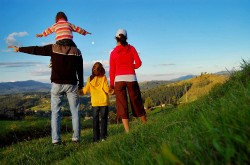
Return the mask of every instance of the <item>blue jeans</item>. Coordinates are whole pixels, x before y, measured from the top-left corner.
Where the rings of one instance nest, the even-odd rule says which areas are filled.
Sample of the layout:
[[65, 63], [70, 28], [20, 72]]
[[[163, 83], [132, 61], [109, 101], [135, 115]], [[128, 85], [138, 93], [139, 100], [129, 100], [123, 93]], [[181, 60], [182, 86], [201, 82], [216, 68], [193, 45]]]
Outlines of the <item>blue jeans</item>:
[[78, 87], [77, 85], [65, 84], [60, 84], [52, 83], [51, 94], [51, 119], [52, 139], [52, 143], [54, 143], [61, 142], [60, 129], [60, 116], [63, 96], [66, 95], [68, 100], [72, 117], [72, 122], [73, 132], [72, 141], [79, 141], [80, 139], [80, 125], [79, 108], [80, 102], [78, 92]]
[[[108, 117], [108, 106], [94, 106], [96, 107], [92, 107], [93, 119], [93, 141], [96, 142], [103, 139], [106, 139], [107, 135], [107, 131]], [[99, 121], [100, 119], [100, 123]]]

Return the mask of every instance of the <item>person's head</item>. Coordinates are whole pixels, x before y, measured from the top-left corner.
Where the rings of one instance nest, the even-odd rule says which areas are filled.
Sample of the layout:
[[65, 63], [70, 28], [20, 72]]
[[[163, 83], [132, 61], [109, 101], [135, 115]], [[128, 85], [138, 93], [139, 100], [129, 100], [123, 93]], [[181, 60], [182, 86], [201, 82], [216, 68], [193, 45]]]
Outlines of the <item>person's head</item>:
[[103, 76], [105, 74], [105, 70], [103, 66], [100, 62], [97, 62], [93, 65], [92, 70], [92, 75], [90, 77], [91, 81], [95, 76]]
[[128, 44], [127, 41], [127, 31], [124, 29], [119, 29], [116, 33], [115, 40], [116, 38], [116, 41], [122, 45], [124, 45], [124, 46]]
[[63, 18], [65, 21], [68, 21], [67, 17], [65, 13], [60, 11], [60, 12], [57, 13], [55, 20], [56, 24], [58, 21], [58, 20]]

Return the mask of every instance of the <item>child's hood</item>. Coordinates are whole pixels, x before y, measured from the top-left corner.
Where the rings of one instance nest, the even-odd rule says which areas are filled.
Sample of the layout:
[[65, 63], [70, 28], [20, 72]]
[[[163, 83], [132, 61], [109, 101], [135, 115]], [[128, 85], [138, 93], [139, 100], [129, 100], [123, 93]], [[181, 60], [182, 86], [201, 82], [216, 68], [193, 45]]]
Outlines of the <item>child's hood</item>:
[[90, 81], [90, 85], [97, 88], [102, 88], [103, 83], [104, 79], [104, 76], [99, 77], [101, 76], [96, 76]]

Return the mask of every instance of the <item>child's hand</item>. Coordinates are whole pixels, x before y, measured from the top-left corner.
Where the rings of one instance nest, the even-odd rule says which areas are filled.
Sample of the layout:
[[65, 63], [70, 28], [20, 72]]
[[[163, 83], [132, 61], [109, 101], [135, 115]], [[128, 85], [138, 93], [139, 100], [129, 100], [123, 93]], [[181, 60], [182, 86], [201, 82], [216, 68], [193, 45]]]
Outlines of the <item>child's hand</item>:
[[19, 47], [15, 46], [8, 46], [8, 48], [13, 48], [14, 50], [14, 52], [19, 52]]
[[84, 95], [83, 90], [84, 89], [79, 89], [78, 92], [79, 95], [82, 96]]
[[36, 37], [43, 37], [43, 34], [36, 34]]
[[108, 92], [109, 92], [110, 95], [114, 95], [115, 93], [114, 94], [114, 89], [110, 88]]

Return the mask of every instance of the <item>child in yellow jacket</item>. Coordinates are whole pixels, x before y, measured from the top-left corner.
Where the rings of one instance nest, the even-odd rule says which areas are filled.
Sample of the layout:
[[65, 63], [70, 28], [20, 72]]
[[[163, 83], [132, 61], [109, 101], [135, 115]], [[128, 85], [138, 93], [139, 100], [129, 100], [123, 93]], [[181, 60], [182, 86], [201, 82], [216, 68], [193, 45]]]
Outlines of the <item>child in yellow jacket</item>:
[[[114, 94], [114, 90], [109, 87], [107, 79], [105, 75], [105, 70], [100, 62], [96, 62], [93, 66], [92, 70], [92, 74], [88, 79], [86, 85], [82, 90], [82, 93], [85, 95], [89, 92], [91, 96], [91, 100], [93, 115], [93, 142], [97, 142], [100, 140], [105, 140], [107, 136], [108, 115], [109, 97], [108, 93], [109, 94]], [[100, 125], [99, 122], [99, 114], [101, 116]]]

